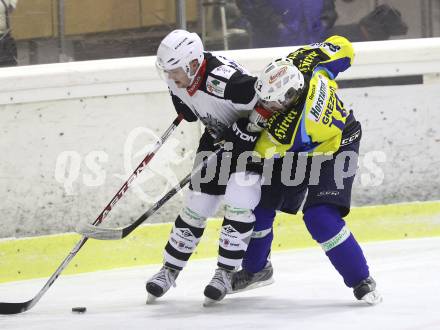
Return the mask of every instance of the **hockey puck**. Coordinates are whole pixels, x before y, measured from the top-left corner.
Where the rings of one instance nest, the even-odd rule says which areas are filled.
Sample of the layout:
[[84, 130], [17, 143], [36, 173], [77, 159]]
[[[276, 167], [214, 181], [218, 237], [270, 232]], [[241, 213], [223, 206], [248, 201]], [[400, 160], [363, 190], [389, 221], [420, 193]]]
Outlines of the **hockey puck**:
[[85, 313], [87, 311], [86, 307], [73, 307], [72, 310], [72, 312], [77, 313]]

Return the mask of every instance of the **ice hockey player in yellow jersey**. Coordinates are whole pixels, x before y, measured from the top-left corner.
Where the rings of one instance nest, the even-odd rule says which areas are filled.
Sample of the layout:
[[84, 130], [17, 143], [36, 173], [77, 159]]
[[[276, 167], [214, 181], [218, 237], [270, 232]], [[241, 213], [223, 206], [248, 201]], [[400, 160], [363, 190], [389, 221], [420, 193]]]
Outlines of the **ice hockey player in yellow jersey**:
[[[352, 111], [348, 111], [337, 94], [336, 76], [353, 65], [354, 51], [351, 43], [344, 37], [334, 36], [322, 42], [303, 47], [267, 65], [255, 83], [255, 88], [259, 102], [247, 125], [242, 118], [235, 125], [235, 131], [251, 135], [261, 130], [254, 151], [267, 160], [274, 159], [274, 166], [269, 178], [265, 177], [260, 203], [254, 211], [256, 221], [253, 234], [242, 264], [243, 269], [233, 276], [232, 291], [236, 292], [272, 283], [273, 269], [269, 259], [271, 243], [273, 238], [272, 226], [276, 210], [296, 214], [305, 199], [302, 211], [305, 224], [310, 234], [321, 246], [346, 285], [352, 289], [356, 298], [373, 305], [383, 300], [378, 292], [361, 248], [343, 219], [350, 212], [351, 191], [357, 168], [357, 160], [361, 135], [361, 125], [355, 118]], [[303, 179], [297, 180], [302, 175]]]

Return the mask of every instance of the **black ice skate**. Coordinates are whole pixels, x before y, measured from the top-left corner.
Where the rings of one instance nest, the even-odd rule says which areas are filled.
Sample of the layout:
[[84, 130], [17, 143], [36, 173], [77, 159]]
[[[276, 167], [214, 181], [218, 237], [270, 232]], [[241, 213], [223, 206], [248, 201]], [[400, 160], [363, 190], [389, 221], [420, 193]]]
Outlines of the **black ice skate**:
[[260, 271], [256, 273], [251, 273], [243, 269], [238, 272], [233, 274], [232, 279], [232, 292], [229, 293], [235, 293], [243, 291], [249, 290], [268, 285], [272, 284], [274, 282], [273, 275], [273, 268], [269, 260], [265, 267]]
[[147, 304], [153, 302], [158, 298], [162, 296], [169, 290], [171, 286], [176, 286], [175, 281], [180, 271], [176, 270], [163, 266], [158, 273], [154, 275], [147, 281], [146, 285], [146, 289], [148, 293]]
[[371, 277], [369, 275], [369, 277], [363, 280], [357, 285], [353, 288], [353, 291], [355, 296], [358, 300], [362, 300], [366, 302], [367, 304], [371, 305], [375, 305], [380, 303], [383, 299], [379, 292], [376, 289], [376, 284], [375, 280]]
[[205, 288], [204, 292], [205, 298], [204, 307], [208, 306], [223, 299], [227, 293], [230, 293], [232, 289], [231, 284], [231, 280], [233, 272], [221, 268], [217, 268], [215, 272], [214, 276], [210, 282]]

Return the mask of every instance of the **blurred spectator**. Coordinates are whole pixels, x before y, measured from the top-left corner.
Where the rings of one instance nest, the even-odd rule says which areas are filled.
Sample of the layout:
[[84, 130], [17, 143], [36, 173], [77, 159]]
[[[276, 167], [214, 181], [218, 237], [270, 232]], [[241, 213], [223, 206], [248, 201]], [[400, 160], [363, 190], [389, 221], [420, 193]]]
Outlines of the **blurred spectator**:
[[326, 31], [333, 25], [337, 18], [337, 14], [335, 10], [334, 0], [315, 0], [311, 1], [293, 0], [237, 0], [236, 3], [244, 18], [248, 21], [250, 26], [252, 47], [256, 48], [307, 44], [319, 41], [325, 39]]
[[11, 66], [17, 65], [17, 50], [15, 41], [11, 33], [10, 18], [10, 14], [16, 7], [18, 0], [0, 0], [0, 67]]
[[407, 33], [408, 28], [406, 24], [402, 19], [401, 14], [398, 10], [389, 6], [389, 5], [384, 4], [378, 6], [371, 12], [361, 19], [359, 23], [346, 25], [336, 26], [328, 31], [328, 35], [342, 35], [353, 41], [365, 41], [384, 40], [388, 39], [392, 36], [403, 35]]
[[[391, 36], [406, 34], [408, 26], [403, 22], [400, 12], [386, 4], [377, 6], [374, 10], [361, 19], [359, 23], [333, 26], [338, 16], [335, 7], [335, 0], [315, 0], [311, 1], [295, 0], [236, 0], [236, 4], [247, 21], [251, 36], [251, 47], [256, 48], [297, 45], [302, 45], [321, 41], [332, 35], [343, 35], [353, 42], [358, 41], [383, 40], [387, 39]], [[351, 0], [343, 0], [349, 2]]]

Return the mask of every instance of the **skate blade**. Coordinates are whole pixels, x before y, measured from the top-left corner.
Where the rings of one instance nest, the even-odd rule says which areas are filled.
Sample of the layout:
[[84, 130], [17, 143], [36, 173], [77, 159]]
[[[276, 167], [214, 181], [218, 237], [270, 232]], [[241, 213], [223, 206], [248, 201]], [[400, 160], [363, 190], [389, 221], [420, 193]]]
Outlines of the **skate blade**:
[[151, 294], [148, 294], [146, 304], [152, 304], [156, 301], [158, 297], [155, 296]]
[[215, 304], [219, 302], [218, 301], [213, 299], [211, 299], [207, 297], [205, 297], [205, 299], [203, 303], [203, 307], [209, 307], [215, 305]]
[[383, 301], [383, 297], [381, 295], [378, 291], [374, 290], [374, 291], [367, 293], [361, 300], [365, 301], [367, 304], [372, 305], [376, 305], [382, 302]]
[[263, 281], [256, 282], [242, 289], [236, 290], [229, 292], [229, 294], [233, 294], [246, 291], [251, 290], [273, 284], [275, 282], [273, 277], [270, 278], [270, 279]]

